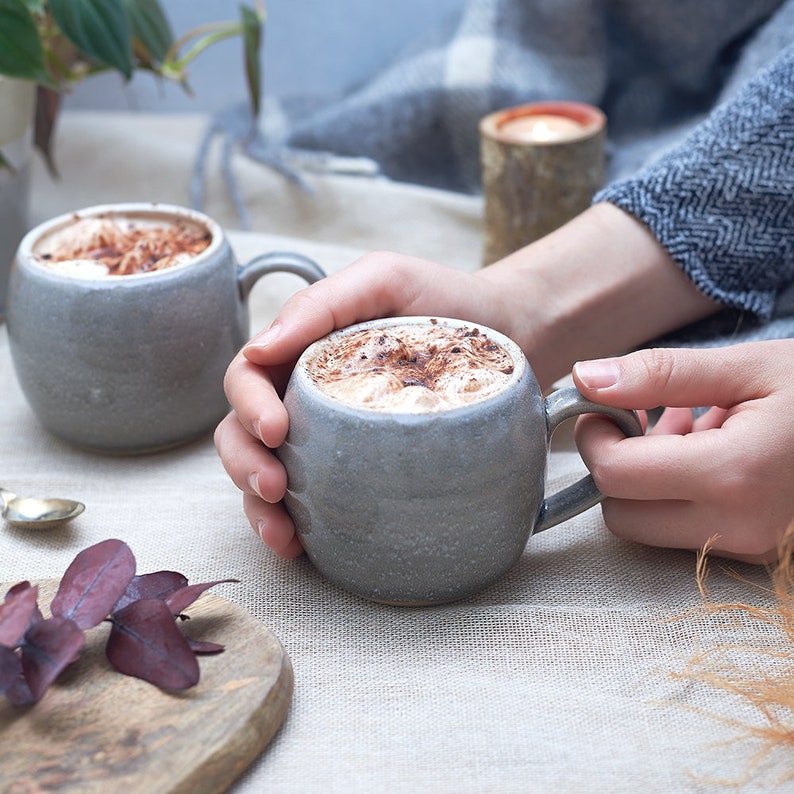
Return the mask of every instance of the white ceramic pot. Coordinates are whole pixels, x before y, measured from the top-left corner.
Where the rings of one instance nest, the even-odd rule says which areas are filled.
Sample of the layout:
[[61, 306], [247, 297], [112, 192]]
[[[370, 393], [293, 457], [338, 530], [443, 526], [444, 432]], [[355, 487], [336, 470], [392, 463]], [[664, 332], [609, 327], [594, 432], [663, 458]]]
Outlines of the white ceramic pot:
[[0, 323], [5, 319], [5, 307], [9, 275], [15, 250], [28, 228], [28, 205], [31, 175], [32, 131], [35, 108], [36, 87], [34, 83], [0, 76], [0, 153], [10, 167], [0, 166]]

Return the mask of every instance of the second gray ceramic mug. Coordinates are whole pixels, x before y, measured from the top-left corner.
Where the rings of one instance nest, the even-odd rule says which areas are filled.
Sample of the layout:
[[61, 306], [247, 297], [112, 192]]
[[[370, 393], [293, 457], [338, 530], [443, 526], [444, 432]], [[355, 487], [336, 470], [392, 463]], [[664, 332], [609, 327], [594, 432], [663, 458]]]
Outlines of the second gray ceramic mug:
[[[545, 498], [545, 475], [551, 435], [560, 422], [583, 413], [601, 413], [611, 418], [627, 436], [643, 435], [637, 413], [588, 402], [575, 388], [561, 389], [544, 398], [520, 346], [492, 329], [452, 319], [417, 317], [371, 321], [338, 331], [308, 347], [295, 367], [284, 398], [291, 423], [286, 441], [277, 452], [289, 475], [285, 504], [310, 559], [326, 578], [350, 591], [373, 600], [401, 604], [431, 604], [451, 601], [472, 595], [501, 579], [520, 557], [531, 535], [556, 525], [597, 504], [603, 498], [589, 475], [561, 492]], [[377, 329], [406, 324], [425, 325], [432, 323], [476, 329], [507, 349], [515, 365], [507, 387], [482, 401], [436, 413], [385, 413], [348, 405], [325, 395], [307, 372], [319, 346], [335, 344], [346, 335], [366, 328]]]
[[[11, 275], [7, 307], [9, 340], [14, 366], [25, 397], [42, 424], [57, 436], [86, 448], [111, 453], [136, 453], [165, 448], [194, 439], [214, 427], [229, 409], [222, 385], [226, 368], [250, 334], [247, 300], [255, 281], [270, 273], [289, 271], [312, 283], [324, 275], [322, 269], [307, 257], [294, 253], [266, 253], [240, 266], [221, 227], [206, 215], [183, 207], [148, 203], [128, 203], [92, 207], [52, 219], [31, 230], [20, 243]], [[190, 224], [206, 231], [210, 246], [188, 261], [162, 270], [118, 276], [74, 277], [49, 267], [37, 252], [40, 242], [82, 219], [118, 219], [143, 224]]]

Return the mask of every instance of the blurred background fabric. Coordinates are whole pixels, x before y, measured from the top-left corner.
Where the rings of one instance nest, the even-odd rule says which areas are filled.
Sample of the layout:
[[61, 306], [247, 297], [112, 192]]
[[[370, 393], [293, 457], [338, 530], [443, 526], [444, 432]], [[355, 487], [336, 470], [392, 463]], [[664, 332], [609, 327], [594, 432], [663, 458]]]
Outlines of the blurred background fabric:
[[[735, 93], [744, 81], [792, 40], [794, 3], [777, 0], [677, 1], [674, 5], [639, 2], [602, 3], [597, 0], [439, 0], [431, 4], [411, 0], [398, 4], [370, 4], [362, 0], [341, 0], [332, 4], [306, 0], [299, 7], [284, 0], [269, 0], [263, 52], [265, 107], [256, 152], [300, 170], [307, 151], [370, 159], [391, 179], [471, 193], [479, 191], [479, 119], [495, 109], [543, 99], [579, 100], [602, 107], [609, 120], [609, 179], [627, 176], [676, 142], [720, 100]], [[215, 115], [214, 130], [244, 143], [244, 86], [235, 77], [241, 57], [237, 42], [228, 42], [197, 61], [191, 70], [194, 97], [141, 76], [119, 91], [120, 81], [112, 75], [83, 83], [71, 96], [66, 107], [206, 111]], [[191, 6], [171, 0], [164, 4], [177, 29], [230, 13], [229, 4], [218, 0]]]

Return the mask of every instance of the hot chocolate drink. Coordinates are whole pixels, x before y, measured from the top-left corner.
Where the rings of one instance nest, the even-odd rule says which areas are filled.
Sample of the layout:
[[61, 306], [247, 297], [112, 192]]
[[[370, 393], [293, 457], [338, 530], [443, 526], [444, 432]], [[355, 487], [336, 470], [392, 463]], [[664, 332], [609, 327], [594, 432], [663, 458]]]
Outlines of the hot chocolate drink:
[[282, 252], [262, 253], [241, 266], [222, 227], [209, 216], [184, 207], [150, 202], [130, 202], [90, 207], [59, 216], [36, 226], [19, 242], [11, 275], [8, 308], [8, 338], [17, 378], [35, 414], [53, 434], [83, 447], [118, 454], [144, 452], [168, 447], [196, 438], [217, 424], [228, 411], [222, 378], [230, 362], [250, 335], [248, 301], [253, 286], [270, 273], [291, 273], [310, 283], [324, 277], [324, 270], [302, 254]]
[[37, 242], [33, 253], [37, 259], [51, 269], [70, 276], [88, 278], [133, 275], [161, 270], [188, 262], [208, 247], [211, 241], [211, 235], [207, 228], [186, 219], [172, 221], [116, 214], [99, 215], [84, 218], [76, 214], [72, 223], [52, 231]]
[[431, 320], [426, 326], [410, 324], [359, 330], [335, 339], [334, 344], [320, 344], [305, 366], [313, 382], [327, 395], [351, 406], [389, 413], [429, 413], [474, 403], [499, 392], [508, 384], [515, 369], [513, 358], [506, 349], [475, 327], [450, 327]]
[[591, 478], [584, 478], [551, 496], [545, 496], [545, 474], [552, 433], [559, 424], [579, 414], [596, 412], [611, 416], [628, 435], [641, 434], [640, 423], [632, 413], [586, 401], [575, 388], [561, 389], [544, 398], [521, 347], [498, 331], [453, 318], [408, 316], [377, 319], [336, 331], [310, 345], [299, 358], [283, 396], [290, 423], [287, 436], [276, 452], [288, 476], [284, 504], [306, 553], [325, 578], [367, 598], [401, 604], [439, 603], [469, 596], [500, 579], [521, 556], [530, 536], [593, 506], [602, 498]]

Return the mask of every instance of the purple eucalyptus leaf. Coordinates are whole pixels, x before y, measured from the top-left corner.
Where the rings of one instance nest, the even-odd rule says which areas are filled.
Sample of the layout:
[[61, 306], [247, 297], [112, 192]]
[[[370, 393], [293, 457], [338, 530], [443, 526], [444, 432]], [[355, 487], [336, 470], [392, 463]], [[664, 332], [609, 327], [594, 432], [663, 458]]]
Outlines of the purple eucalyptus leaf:
[[33, 586], [28, 580], [24, 580], [10, 587], [5, 596], [6, 602], [12, 596], [16, 595], [21, 592], [28, 589]]
[[96, 544], [80, 552], [64, 574], [58, 591], [51, 604], [51, 611], [54, 616], [72, 619], [80, 629], [87, 629], [97, 625], [106, 618], [124, 592], [135, 573], [135, 559], [129, 547], [120, 540], [110, 539]]
[[189, 646], [194, 653], [197, 654], [208, 655], [221, 653], [225, 650], [225, 646], [217, 643], [206, 641], [195, 640], [191, 638], [187, 638]]
[[202, 595], [205, 591], [214, 586], [223, 583], [237, 582], [240, 580], [232, 579], [224, 579], [210, 582], [191, 585], [186, 586], [176, 591], [167, 598], [165, 602], [174, 616], [178, 615]]
[[22, 673], [21, 659], [20, 654], [8, 647], [0, 646], [0, 694], [3, 694], [12, 688], [20, 678]]
[[65, 668], [77, 659], [85, 641], [84, 633], [73, 620], [62, 617], [54, 617], [35, 624], [28, 629], [22, 649], [22, 670], [31, 692], [34, 703], [38, 701], [50, 685]]
[[[11, 587], [6, 594], [5, 601], [7, 601], [33, 586], [29, 581], [25, 580]], [[30, 625], [44, 619], [43, 615], [37, 603], [30, 621]]]
[[119, 600], [113, 608], [114, 613], [136, 600], [147, 598], [165, 599], [174, 592], [187, 585], [188, 579], [183, 575], [177, 572], [165, 570], [146, 574], [134, 576]]
[[0, 606], [0, 647], [13, 648], [17, 646], [32, 622], [36, 622], [38, 587], [25, 582], [26, 587], [15, 586], [6, 596], [5, 600]]
[[28, 684], [24, 677], [20, 674], [12, 686], [4, 693], [6, 698], [13, 704], [19, 706], [33, 704], [35, 701]]
[[166, 603], [159, 599], [142, 599], [131, 603], [111, 616], [112, 627], [106, 648], [107, 659], [121, 672], [147, 681], [161, 688], [177, 690], [186, 689], [196, 684], [199, 679], [199, 666], [187, 640], [178, 627]]
[[[10, 588], [6, 594], [5, 599], [7, 601], [13, 596], [15, 596], [21, 592], [28, 589], [33, 586], [26, 580], [21, 582], [20, 582]], [[31, 619], [31, 624], [44, 619], [41, 611], [37, 604]]]

